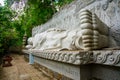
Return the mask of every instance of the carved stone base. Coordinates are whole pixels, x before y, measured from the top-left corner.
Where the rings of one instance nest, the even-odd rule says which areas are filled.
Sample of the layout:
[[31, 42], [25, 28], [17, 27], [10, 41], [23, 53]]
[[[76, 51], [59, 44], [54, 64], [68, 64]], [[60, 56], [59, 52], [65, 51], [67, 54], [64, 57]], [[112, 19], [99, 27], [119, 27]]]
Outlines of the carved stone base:
[[59, 80], [92, 80], [119, 80], [120, 78], [120, 68], [119, 70], [120, 64], [120, 50], [108, 50], [90, 51], [89, 52], [83, 51], [44, 51], [34, 50], [28, 51], [24, 50], [25, 54], [26, 52], [28, 56], [29, 54], [29, 53], [33, 55], [35, 64], [33, 65], [37, 64], [36, 63], [40, 65], [40, 66], [36, 67], [42, 69], [43, 72], [47, 72], [46, 73], [51, 75], [51, 79], [53, 77]]

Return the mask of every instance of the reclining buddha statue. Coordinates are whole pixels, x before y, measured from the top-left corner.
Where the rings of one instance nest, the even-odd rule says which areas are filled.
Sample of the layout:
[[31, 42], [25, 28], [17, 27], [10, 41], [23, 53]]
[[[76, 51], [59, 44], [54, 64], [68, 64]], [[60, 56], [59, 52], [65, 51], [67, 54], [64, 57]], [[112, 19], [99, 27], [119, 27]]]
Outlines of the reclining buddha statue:
[[34, 37], [30, 37], [28, 40], [28, 46], [27, 44], [26, 48], [31, 49], [48, 50], [53, 50], [57, 51], [62, 50], [92, 50], [104, 48], [109, 46], [108, 41], [109, 43], [109, 38], [108, 36], [109, 30], [107, 26], [108, 25], [106, 25], [98, 18], [96, 14], [91, 12], [88, 10], [81, 10], [80, 13], [80, 26], [77, 28], [70, 30], [66, 30], [58, 28], [51, 28], [43, 32], [36, 34]]

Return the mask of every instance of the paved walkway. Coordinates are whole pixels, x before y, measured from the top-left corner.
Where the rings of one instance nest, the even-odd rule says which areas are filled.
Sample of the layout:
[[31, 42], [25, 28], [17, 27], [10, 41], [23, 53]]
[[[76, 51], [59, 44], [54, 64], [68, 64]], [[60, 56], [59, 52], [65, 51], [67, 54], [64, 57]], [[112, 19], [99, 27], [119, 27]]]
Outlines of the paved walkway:
[[2, 71], [1, 69], [0, 72], [0, 80], [50, 80], [50, 78], [45, 75], [41, 72], [36, 69], [31, 65], [28, 64], [28, 62], [26, 62], [23, 55], [12, 54], [11, 57], [12, 55], [13, 60], [12, 61], [12, 65], [14, 66], [8, 67], [3, 67]]

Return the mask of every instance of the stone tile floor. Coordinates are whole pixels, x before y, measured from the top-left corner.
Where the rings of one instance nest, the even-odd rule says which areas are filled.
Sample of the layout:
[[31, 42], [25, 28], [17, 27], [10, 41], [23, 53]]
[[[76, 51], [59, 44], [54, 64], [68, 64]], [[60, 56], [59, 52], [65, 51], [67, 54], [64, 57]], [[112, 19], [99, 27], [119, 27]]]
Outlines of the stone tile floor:
[[48, 76], [44, 75], [44, 74], [33, 67], [32, 65], [28, 64], [27, 60], [26, 62], [23, 55], [13, 54], [11, 55], [13, 59], [12, 61], [12, 65], [14, 66], [7, 67], [3, 67], [0, 71], [0, 80], [51, 80]]

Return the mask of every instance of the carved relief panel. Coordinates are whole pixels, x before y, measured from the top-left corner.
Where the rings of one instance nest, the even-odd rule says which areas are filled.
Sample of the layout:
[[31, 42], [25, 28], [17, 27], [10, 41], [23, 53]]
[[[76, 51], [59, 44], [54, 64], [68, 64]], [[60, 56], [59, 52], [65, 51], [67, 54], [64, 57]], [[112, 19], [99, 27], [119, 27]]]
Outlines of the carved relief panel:
[[[80, 24], [79, 19], [80, 21], [79, 15], [79, 11], [84, 8], [90, 10], [91, 12], [95, 12], [98, 17], [105, 23], [109, 26], [110, 29], [109, 30], [110, 36], [114, 38], [116, 41], [118, 46], [119, 44], [120, 46], [120, 22], [119, 24], [120, 20], [120, 0], [86, 0], [88, 1], [84, 0], [77, 0], [75, 1], [53, 16], [52, 20], [48, 21], [46, 24], [42, 25], [42, 27], [44, 27], [45, 28], [40, 28], [39, 31], [37, 27], [33, 29], [33, 35], [39, 32], [42, 32], [48, 29], [49, 28], [53, 28], [53, 27], [55, 28], [56, 27], [64, 29], [73, 29], [79, 27]], [[37, 26], [40, 27], [41, 27], [41, 26]], [[53, 25], [54, 24], [56, 25]]]

